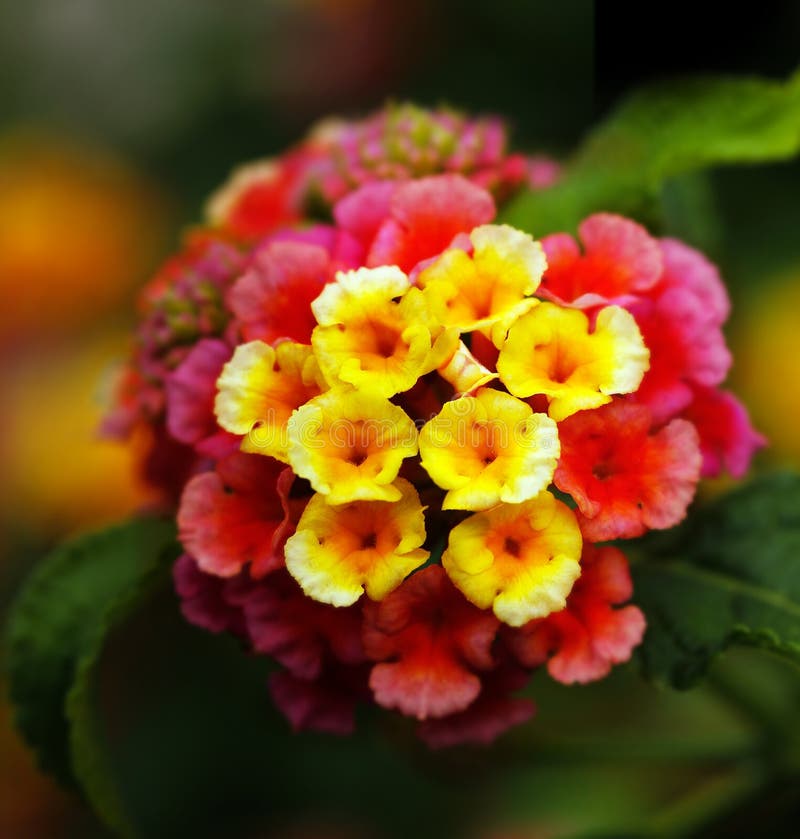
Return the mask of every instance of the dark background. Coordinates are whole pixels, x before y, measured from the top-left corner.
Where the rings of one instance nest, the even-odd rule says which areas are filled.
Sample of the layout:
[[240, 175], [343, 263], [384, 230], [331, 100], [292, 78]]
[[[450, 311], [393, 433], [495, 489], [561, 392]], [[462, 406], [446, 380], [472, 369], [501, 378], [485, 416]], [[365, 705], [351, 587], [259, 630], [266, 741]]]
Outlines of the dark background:
[[683, 0], [656, 5], [627, 2], [604, 2], [595, 2], [595, 77], [594, 106], [595, 116], [603, 113], [626, 91], [642, 82], [695, 73], [733, 73], [785, 78], [795, 69], [800, 59], [800, 5], [790, 0], [735, 5], [707, 4]]

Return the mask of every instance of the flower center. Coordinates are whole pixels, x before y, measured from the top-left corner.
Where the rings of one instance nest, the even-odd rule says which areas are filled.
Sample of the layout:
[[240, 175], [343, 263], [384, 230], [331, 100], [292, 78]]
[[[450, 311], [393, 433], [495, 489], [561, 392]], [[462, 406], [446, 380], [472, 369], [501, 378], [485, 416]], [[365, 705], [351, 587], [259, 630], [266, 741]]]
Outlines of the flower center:
[[373, 335], [373, 345], [375, 354], [385, 359], [393, 357], [396, 353], [400, 338], [400, 334], [396, 327], [379, 322], [372, 322], [371, 327]]
[[352, 450], [348, 458], [348, 462], [355, 466], [360, 466], [367, 460], [369, 453], [363, 448], [359, 447]]
[[611, 465], [607, 462], [601, 462], [594, 465], [592, 469], [592, 475], [597, 479], [603, 481], [610, 477], [614, 472]]
[[550, 372], [550, 377], [553, 382], [560, 384], [566, 383], [574, 373], [576, 365], [571, 359], [567, 358], [565, 353], [560, 352], [556, 352], [552, 361]]

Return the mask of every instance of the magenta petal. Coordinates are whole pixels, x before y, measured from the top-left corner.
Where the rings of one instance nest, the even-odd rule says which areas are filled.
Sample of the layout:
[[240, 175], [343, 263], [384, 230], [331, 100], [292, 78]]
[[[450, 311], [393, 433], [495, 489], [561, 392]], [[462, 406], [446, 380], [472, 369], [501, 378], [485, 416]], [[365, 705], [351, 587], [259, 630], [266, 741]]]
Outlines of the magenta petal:
[[395, 181], [382, 181], [365, 185], [339, 201], [334, 208], [334, 218], [339, 226], [367, 245], [372, 242], [381, 224], [389, 217], [391, 201], [398, 185]]
[[355, 711], [358, 701], [364, 698], [364, 669], [335, 667], [315, 679], [306, 681], [286, 671], [272, 674], [269, 679], [269, 691], [276, 705], [289, 721], [294, 731], [309, 730], [338, 735], [352, 734], [355, 729]]
[[746, 409], [731, 393], [710, 388], [696, 387], [694, 393], [694, 399], [683, 415], [696, 426], [700, 439], [700, 445], [703, 458], [702, 477], [715, 477], [726, 471], [734, 478], [742, 478], [749, 468], [754, 453], [767, 444], [767, 439], [753, 428]]
[[439, 749], [468, 744], [486, 746], [491, 744], [500, 736], [512, 728], [528, 721], [534, 716], [536, 708], [531, 699], [488, 692], [479, 696], [466, 710], [438, 719], [427, 719], [418, 726], [419, 737], [431, 748]]
[[177, 368], [168, 376], [166, 383], [167, 429], [173, 438], [188, 445], [194, 445], [218, 431], [213, 409], [217, 380], [225, 363], [231, 358], [232, 350], [226, 342], [215, 339], [203, 339], [195, 345]]
[[181, 600], [181, 610], [185, 618], [191, 623], [214, 633], [226, 631], [242, 636], [246, 634], [244, 617], [242, 609], [227, 597], [227, 590], [233, 582], [207, 573], [200, 569], [193, 557], [184, 553], [173, 565], [173, 577], [176, 592]]
[[661, 282], [662, 288], [681, 288], [692, 293], [699, 301], [709, 320], [718, 325], [722, 323], [728, 318], [730, 311], [730, 301], [727, 290], [716, 267], [700, 252], [677, 240], [663, 238], [660, 242], [664, 263], [664, 272]]

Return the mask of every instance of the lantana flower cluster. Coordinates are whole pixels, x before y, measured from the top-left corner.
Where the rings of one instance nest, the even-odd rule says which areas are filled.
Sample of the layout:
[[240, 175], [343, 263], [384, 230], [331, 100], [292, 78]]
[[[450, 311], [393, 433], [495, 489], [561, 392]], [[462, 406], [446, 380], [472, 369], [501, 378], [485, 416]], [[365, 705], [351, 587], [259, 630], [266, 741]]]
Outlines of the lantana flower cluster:
[[[535, 712], [531, 700], [518, 694], [538, 668], [564, 684], [597, 680], [630, 657], [645, 631], [645, 617], [635, 604], [627, 560], [618, 543], [682, 521], [701, 477], [727, 472], [740, 477], [761, 441], [736, 398], [720, 388], [732, 362], [721, 330], [730, 305], [717, 271], [700, 253], [673, 239], [657, 239], [632, 220], [609, 214], [589, 216], [577, 233], [536, 238], [497, 221], [497, 205], [524, 181], [525, 158], [505, 155], [500, 123], [396, 108], [357, 124], [329, 126], [267, 169], [238, 173], [213, 201], [210, 222], [147, 288], [136, 355], [123, 384], [117, 427], [147, 426], [152, 437], [151, 472], [178, 493], [178, 532], [185, 551], [174, 571], [185, 617], [210, 631], [234, 633], [254, 654], [271, 656], [281, 667], [268, 681], [272, 697], [294, 727], [342, 733], [353, 730], [357, 706], [370, 703], [418, 720], [418, 734], [432, 746], [489, 741]], [[288, 180], [328, 202], [332, 221], [313, 224], [295, 200], [279, 209]]]

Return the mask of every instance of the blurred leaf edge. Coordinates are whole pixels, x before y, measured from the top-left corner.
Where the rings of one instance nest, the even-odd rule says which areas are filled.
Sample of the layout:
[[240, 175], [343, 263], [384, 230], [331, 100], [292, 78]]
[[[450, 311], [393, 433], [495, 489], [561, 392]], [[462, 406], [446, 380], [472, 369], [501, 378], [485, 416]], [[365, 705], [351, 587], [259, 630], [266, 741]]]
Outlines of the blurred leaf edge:
[[105, 748], [100, 719], [94, 712], [93, 672], [106, 638], [153, 590], [166, 583], [177, 549], [174, 524], [166, 518], [139, 517], [100, 531], [78, 536], [53, 549], [35, 568], [16, 596], [6, 627], [7, 673], [17, 728], [36, 755], [40, 767], [55, 776], [63, 785], [80, 789], [106, 824], [123, 836], [133, 833], [105, 765]]
[[720, 76], [694, 76], [646, 85], [633, 91], [587, 136], [565, 168], [562, 178], [548, 189], [522, 192], [502, 212], [501, 221], [526, 228], [540, 236], [559, 230], [574, 230], [582, 219], [594, 212], [616, 212], [635, 216], [656, 224], [661, 214], [660, 201], [663, 188], [670, 179], [722, 165], [764, 163], [791, 159], [800, 152], [800, 69], [784, 82], [754, 77]]
[[800, 473], [780, 471], [761, 475], [691, 514], [682, 526], [643, 541], [645, 556], [633, 566], [635, 599], [647, 616], [648, 629], [637, 655], [646, 679], [683, 690], [693, 686], [706, 674], [713, 660], [731, 646], [749, 646], [769, 651], [800, 667]]

